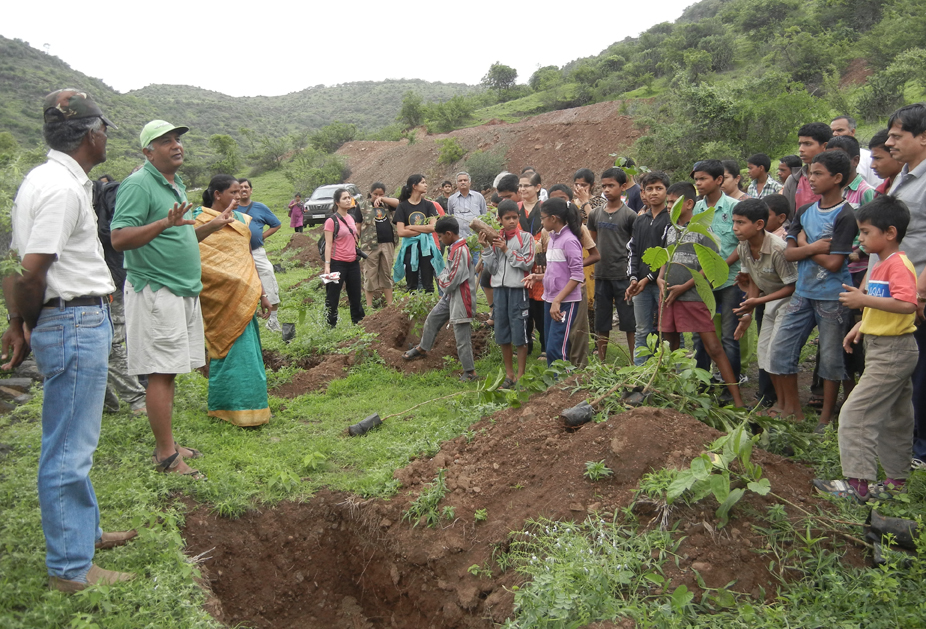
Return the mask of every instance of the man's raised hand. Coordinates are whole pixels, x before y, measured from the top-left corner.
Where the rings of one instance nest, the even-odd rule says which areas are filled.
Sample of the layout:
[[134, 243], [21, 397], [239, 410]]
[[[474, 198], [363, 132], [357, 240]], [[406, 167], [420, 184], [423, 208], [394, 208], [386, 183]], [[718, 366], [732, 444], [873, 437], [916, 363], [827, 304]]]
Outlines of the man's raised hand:
[[183, 218], [186, 213], [193, 208], [193, 204], [184, 202], [185, 203], [175, 203], [173, 207], [169, 210], [166, 218], [164, 219], [166, 223], [165, 229], [172, 227], [186, 225], [194, 225], [196, 221], [188, 220]]

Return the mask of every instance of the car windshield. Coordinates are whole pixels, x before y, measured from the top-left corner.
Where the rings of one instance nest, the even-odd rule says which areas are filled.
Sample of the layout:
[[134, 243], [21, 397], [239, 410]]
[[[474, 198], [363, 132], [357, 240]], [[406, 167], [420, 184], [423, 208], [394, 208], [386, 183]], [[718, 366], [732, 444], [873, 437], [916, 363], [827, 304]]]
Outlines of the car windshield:
[[313, 193], [311, 197], [312, 200], [325, 199], [332, 199], [334, 192], [339, 186], [324, 186], [316, 189]]

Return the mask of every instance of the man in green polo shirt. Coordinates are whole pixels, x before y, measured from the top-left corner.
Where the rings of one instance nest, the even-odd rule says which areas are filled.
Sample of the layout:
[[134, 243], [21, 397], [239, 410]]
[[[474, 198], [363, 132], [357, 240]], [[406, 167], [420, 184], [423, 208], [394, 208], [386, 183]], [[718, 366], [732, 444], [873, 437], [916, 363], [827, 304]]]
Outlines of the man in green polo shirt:
[[200, 456], [199, 451], [177, 445], [172, 432], [172, 413], [175, 376], [205, 365], [203, 325], [198, 296], [202, 288], [199, 241], [234, 220], [229, 211], [196, 229], [187, 212], [193, 207], [187, 200], [184, 184], [177, 172], [183, 163], [184, 153], [180, 137], [190, 129], [156, 119], [145, 126], [139, 136], [146, 161], [144, 167], [123, 181], [117, 194], [111, 236], [114, 248], [125, 253], [125, 303], [128, 370], [131, 375], [148, 375], [147, 401], [148, 416], [156, 444], [153, 460], [156, 470], [203, 477], [182, 460]]

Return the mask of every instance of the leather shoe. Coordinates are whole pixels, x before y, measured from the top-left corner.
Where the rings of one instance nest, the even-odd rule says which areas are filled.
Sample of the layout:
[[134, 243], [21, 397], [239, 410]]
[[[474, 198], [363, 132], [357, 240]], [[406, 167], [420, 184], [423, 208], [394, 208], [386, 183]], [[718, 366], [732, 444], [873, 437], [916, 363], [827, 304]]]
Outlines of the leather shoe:
[[115, 547], [124, 545], [130, 540], [134, 538], [138, 535], [137, 531], [133, 529], [128, 531], [110, 532], [103, 532], [101, 539], [95, 543], [95, 549], [110, 549]]
[[102, 583], [110, 585], [123, 581], [129, 581], [135, 577], [135, 573], [126, 573], [113, 571], [102, 569], [93, 564], [88, 572], [86, 576], [86, 582], [67, 580], [53, 576], [49, 577], [49, 588], [66, 593], [74, 593], [83, 590], [91, 585]]

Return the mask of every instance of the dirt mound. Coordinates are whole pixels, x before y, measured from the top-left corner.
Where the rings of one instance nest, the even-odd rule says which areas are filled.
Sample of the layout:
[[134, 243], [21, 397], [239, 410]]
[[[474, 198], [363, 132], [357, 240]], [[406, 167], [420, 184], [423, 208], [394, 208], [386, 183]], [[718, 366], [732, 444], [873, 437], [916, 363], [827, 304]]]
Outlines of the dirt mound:
[[[533, 399], [520, 409], [507, 409], [473, 426], [477, 434], [469, 440], [463, 436], [443, 444], [436, 457], [418, 460], [394, 474], [403, 484], [402, 494], [390, 500], [361, 500], [323, 491], [306, 504], [286, 504], [233, 521], [215, 517], [204, 507], [188, 516], [185, 534], [191, 556], [211, 549], [211, 585], [224, 607], [227, 622], [278, 628], [314, 626], [351, 627], [490, 627], [512, 615], [513, 587], [522, 581], [514, 571], [478, 578], [467, 571], [471, 565], [491, 565], [493, 550], [505, 547], [510, 532], [521, 529], [527, 519], [543, 516], [556, 520], [583, 520], [590, 512], [613, 513], [629, 505], [642, 475], [654, 469], [685, 465], [721, 433], [673, 410], [640, 408], [567, 432], [556, 415], [583, 398], [555, 388]], [[685, 537], [677, 562], [664, 565], [674, 587], [683, 584], [700, 593], [693, 571], [698, 570], [708, 587], [722, 588], [735, 579], [732, 590], [760, 597], [762, 591], [773, 593], [778, 582], [768, 569], [764, 538], [753, 530], [742, 506], [735, 508], [727, 528], [716, 531], [711, 505], [676, 511], [672, 520], [681, 520], [677, 537]], [[440, 469], [445, 469], [447, 492], [439, 507], [454, 506], [457, 519], [439, 528], [411, 527], [401, 515]], [[762, 466], [774, 490], [794, 501], [814, 501], [808, 469], [778, 456], [756, 450], [752, 459]], [[604, 461], [614, 476], [594, 483], [583, 477], [585, 461]], [[760, 512], [775, 500], [751, 494], [743, 501]], [[475, 523], [474, 512], [485, 508], [488, 520]], [[376, 440], [376, 431], [362, 438]]]
[[331, 381], [344, 377], [346, 369], [353, 365], [353, 357], [349, 355], [335, 354], [324, 356], [310, 356], [294, 361], [287, 357], [274, 351], [265, 349], [263, 351], [264, 365], [275, 372], [284, 367], [295, 365], [304, 370], [296, 373], [291, 381], [270, 390], [275, 396], [291, 399], [306, 393], [325, 389]]
[[304, 266], [308, 266], [320, 268], [324, 267], [324, 260], [319, 256], [317, 242], [320, 234], [306, 233], [293, 233], [288, 243], [283, 250], [284, 252], [295, 251], [295, 255], [292, 261], [300, 263]]
[[431, 191], [436, 195], [437, 183], [444, 179], [454, 180], [453, 174], [461, 168], [462, 162], [446, 165], [438, 165], [439, 151], [438, 141], [454, 137], [467, 152], [499, 150], [506, 156], [507, 169], [515, 173], [530, 164], [542, 174], [544, 187], [557, 183], [571, 183], [574, 171], [585, 166], [597, 173], [613, 165], [614, 160], [608, 154], [627, 149], [642, 134], [631, 118], [620, 113], [621, 103], [615, 100], [588, 106], [545, 113], [514, 123], [505, 123], [495, 119], [481, 126], [457, 130], [448, 134], [426, 135], [419, 129], [417, 142], [356, 141], [345, 144], [337, 153], [346, 157], [352, 172], [351, 181], [365, 190], [375, 181], [385, 182], [388, 191], [396, 190], [412, 173], [424, 173], [432, 182]]
[[[372, 345], [373, 349], [391, 367], [405, 373], [420, 373], [444, 367], [444, 357], [457, 358], [456, 345], [452, 329], [444, 328], [439, 332], [434, 346], [425, 357], [410, 361], [404, 361], [402, 354], [419, 342], [424, 320], [412, 321], [402, 310], [395, 306], [390, 306], [364, 318], [361, 324], [367, 332], [373, 332], [379, 334]], [[487, 315], [480, 313], [473, 323], [472, 342], [474, 358], [479, 358], [487, 349], [487, 344], [492, 330], [484, 324]]]

